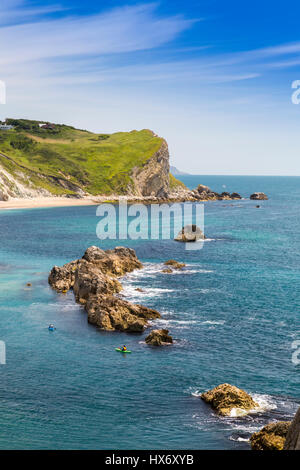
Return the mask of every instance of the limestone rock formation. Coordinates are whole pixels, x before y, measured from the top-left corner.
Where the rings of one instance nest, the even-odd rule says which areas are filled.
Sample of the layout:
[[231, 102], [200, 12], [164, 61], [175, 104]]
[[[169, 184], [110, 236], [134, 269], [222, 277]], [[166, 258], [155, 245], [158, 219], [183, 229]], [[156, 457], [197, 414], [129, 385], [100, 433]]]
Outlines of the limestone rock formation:
[[184, 242], [194, 242], [205, 239], [205, 237], [201, 229], [195, 225], [194, 224], [192, 225], [188, 225], [184, 226], [175, 239], [175, 241]]
[[284, 447], [284, 450], [300, 450], [300, 407], [294, 418], [288, 431]]
[[252, 200], [268, 200], [268, 198], [266, 194], [262, 192], [256, 192], [252, 194], [251, 193], [250, 198]]
[[152, 330], [149, 335], [145, 338], [145, 342], [150, 345], [157, 346], [159, 346], [173, 343], [173, 339], [172, 338], [169, 334], [169, 330], [165, 329], [155, 329], [157, 330]]
[[157, 311], [140, 305], [132, 304], [126, 300], [120, 299], [112, 295], [101, 295], [103, 296], [90, 297], [85, 306], [88, 316], [88, 322], [97, 326], [101, 329], [108, 330], [115, 330], [131, 332], [142, 332], [148, 323], [148, 320], [160, 317], [160, 315]]
[[252, 450], [283, 450], [286, 439], [287, 434], [290, 428], [291, 422], [286, 422], [282, 421], [282, 422], [271, 423], [262, 428], [260, 431], [253, 434], [250, 439], [251, 445]]
[[212, 406], [220, 415], [227, 416], [239, 416], [245, 414], [251, 410], [259, 406], [252, 398], [250, 395], [243, 390], [229, 384], [225, 383], [218, 386], [202, 394], [201, 397], [204, 401]]
[[161, 198], [167, 198], [170, 191], [169, 184], [169, 152], [167, 142], [162, 139], [162, 144], [159, 150], [148, 160], [144, 166], [133, 168], [131, 176], [134, 183], [134, 194], [141, 197], [146, 196], [151, 196]]
[[123, 247], [118, 247], [113, 250], [104, 251], [97, 247], [93, 246], [86, 250], [83, 258], [66, 264], [62, 267], [54, 266], [49, 275], [49, 284], [59, 292], [65, 293], [72, 288], [77, 302], [83, 304], [88, 315], [88, 321], [102, 329], [109, 330], [132, 331], [141, 332], [148, 324], [148, 319], [159, 318], [160, 314], [156, 311], [140, 305], [136, 305], [119, 298], [115, 295], [122, 290], [122, 286], [117, 278], [136, 269], [140, 269], [142, 265], [136, 256], [134, 250]]
[[164, 265], [174, 267], [172, 268], [180, 270], [187, 265], [184, 264], [186, 263], [182, 263], [172, 259], [169, 260], [165, 262], [164, 261]]

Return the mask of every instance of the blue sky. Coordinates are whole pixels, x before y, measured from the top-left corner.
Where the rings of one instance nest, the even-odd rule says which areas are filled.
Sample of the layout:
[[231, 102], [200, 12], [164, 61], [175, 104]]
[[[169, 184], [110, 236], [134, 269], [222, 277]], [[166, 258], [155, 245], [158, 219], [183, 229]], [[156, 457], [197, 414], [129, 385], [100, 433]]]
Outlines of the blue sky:
[[244, 2], [230, 0], [170, 1], [162, 0], [158, 2], [53, 0], [34, 1], [24, 0], [0, 0], [0, 80], [5, 81], [7, 88], [7, 104], [0, 106], [1, 117], [22, 117], [68, 123], [86, 129], [101, 132], [150, 128], [168, 140], [172, 163], [185, 171], [201, 174], [267, 174], [300, 175], [299, 143], [300, 105], [291, 104], [292, 82], [300, 79], [300, 41], [299, 20], [300, 6], [297, 1], [283, 2], [260, 1]]

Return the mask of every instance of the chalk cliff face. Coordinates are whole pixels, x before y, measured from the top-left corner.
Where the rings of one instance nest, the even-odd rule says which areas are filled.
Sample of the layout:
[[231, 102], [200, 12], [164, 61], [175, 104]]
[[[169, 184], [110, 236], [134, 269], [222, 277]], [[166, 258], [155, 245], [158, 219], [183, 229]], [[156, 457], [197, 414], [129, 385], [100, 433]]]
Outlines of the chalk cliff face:
[[134, 167], [131, 176], [134, 184], [133, 191], [134, 195], [141, 197], [154, 196], [152, 197], [164, 198], [168, 197], [170, 191], [169, 174], [170, 167], [169, 164], [169, 152], [167, 143], [164, 139], [160, 148], [146, 163], [143, 167]]

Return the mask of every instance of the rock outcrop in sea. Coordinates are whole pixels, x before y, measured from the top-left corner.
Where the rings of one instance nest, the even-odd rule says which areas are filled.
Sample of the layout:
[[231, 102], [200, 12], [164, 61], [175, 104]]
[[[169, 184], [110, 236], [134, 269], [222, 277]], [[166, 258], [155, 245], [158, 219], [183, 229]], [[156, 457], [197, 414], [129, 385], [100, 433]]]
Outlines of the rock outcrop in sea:
[[187, 265], [184, 264], [186, 263], [182, 263], [172, 259], [165, 261], [164, 264], [165, 266], [169, 266], [175, 269], [180, 270]]
[[249, 411], [259, 407], [259, 406], [248, 393], [241, 389], [235, 386], [225, 383], [218, 386], [204, 393], [202, 393], [201, 397], [206, 403], [210, 404], [215, 411], [219, 414], [223, 416], [241, 416], [247, 414]]
[[266, 194], [262, 192], [256, 192], [252, 194], [251, 193], [250, 198], [252, 200], [268, 200], [268, 198]]
[[82, 258], [68, 263], [61, 267], [54, 266], [49, 275], [49, 285], [59, 292], [65, 293], [72, 288], [77, 302], [85, 306], [89, 323], [93, 324], [104, 330], [115, 330], [131, 332], [142, 332], [148, 325], [148, 320], [161, 317], [158, 311], [140, 305], [131, 303], [117, 296], [123, 287], [117, 278], [136, 269], [141, 269], [142, 265], [136, 256], [135, 251], [129, 248], [121, 247], [105, 251], [95, 246], [90, 246]]
[[286, 439], [291, 423], [282, 421], [280, 422], [271, 423], [262, 428], [260, 431], [253, 434], [250, 439], [251, 447], [254, 450], [283, 450]]
[[152, 330], [149, 335], [145, 338], [145, 342], [150, 345], [156, 346], [160, 346], [174, 343], [172, 338], [169, 334], [169, 330], [165, 329], [155, 329], [157, 330]]
[[194, 225], [188, 225], [184, 226], [180, 232], [176, 235], [175, 241], [182, 242], [194, 242], [202, 240], [206, 239], [205, 238], [205, 236], [202, 231], [199, 227], [193, 224]]

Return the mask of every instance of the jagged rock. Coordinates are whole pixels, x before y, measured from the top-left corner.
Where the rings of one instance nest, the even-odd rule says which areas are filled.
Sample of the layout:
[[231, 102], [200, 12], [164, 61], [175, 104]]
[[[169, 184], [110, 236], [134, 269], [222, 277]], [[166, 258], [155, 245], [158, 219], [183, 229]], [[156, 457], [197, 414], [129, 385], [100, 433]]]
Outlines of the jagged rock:
[[119, 281], [115, 278], [110, 277], [102, 272], [102, 269], [96, 264], [90, 263], [83, 259], [80, 263], [75, 273], [75, 277], [73, 287], [74, 294], [77, 302], [84, 303], [88, 300], [90, 296], [98, 296], [109, 293], [117, 293], [121, 291], [122, 287]]
[[166, 268], [162, 270], [162, 274], [163, 273], [169, 274], [173, 272], [174, 271], [170, 268]]
[[206, 238], [205, 237], [201, 229], [195, 225], [185, 225], [187, 226], [183, 227], [181, 231], [180, 231], [175, 239], [175, 241], [184, 242], [194, 242], [199, 240], [203, 240]]
[[88, 322], [97, 326], [101, 329], [108, 330], [115, 330], [133, 332], [142, 332], [145, 328], [147, 326], [148, 320], [160, 317], [160, 314], [155, 310], [123, 300], [111, 295], [105, 295], [98, 297], [91, 297], [86, 304], [86, 309], [88, 316]]
[[299, 408], [289, 428], [286, 439], [284, 447], [284, 450], [300, 450], [300, 408]]
[[242, 415], [259, 406], [252, 398], [250, 395], [243, 390], [229, 384], [224, 383], [202, 394], [201, 397], [204, 401], [212, 406], [220, 415], [227, 416], [232, 416], [233, 414], [236, 416]]
[[198, 193], [200, 194], [205, 192], [206, 193], [213, 193], [213, 191], [207, 186], [199, 184], [197, 188]]
[[84, 305], [88, 315], [88, 321], [102, 329], [135, 332], [143, 331], [147, 324], [149, 319], [157, 318], [161, 315], [155, 310], [128, 302], [113, 295], [122, 291], [122, 286], [116, 278], [143, 266], [132, 249], [121, 247], [106, 251], [94, 246], [87, 249], [82, 259], [70, 262], [61, 267], [53, 266], [49, 276], [49, 284], [59, 292], [65, 293], [72, 287], [76, 301]]
[[175, 269], [181, 269], [186, 266], [185, 263], [181, 263], [175, 260], [171, 259], [172, 260], [169, 260], [165, 262], [164, 261], [164, 265], [168, 266], [172, 266]]
[[117, 247], [112, 250], [107, 250], [105, 251], [95, 246], [90, 246], [86, 251], [83, 258], [89, 262], [91, 262], [100, 269], [102, 273], [110, 274], [118, 276], [124, 275], [125, 273], [133, 271], [135, 269], [141, 269], [142, 265], [136, 256], [135, 251], [132, 249], [124, 247]]
[[268, 200], [268, 198], [266, 194], [262, 192], [256, 192], [252, 194], [251, 193], [250, 198], [252, 200]]
[[169, 334], [169, 330], [163, 329], [159, 329], [155, 330], [152, 330], [149, 335], [145, 338], [145, 342], [150, 345], [157, 346], [159, 346], [173, 343], [173, 339], [172, 338]]
[[67, 291], [74, 286], [75, 278], [75, 273], [77, 270], [80, 261], [78, 260], [66, 264], [61, 267], [55, 266], [52, 269], [49, 275], [48, 281], [52, 288], [58, 291]]
[[271, 423], [262, 428], [260, 431], [253, 434], [250, 439], [252, 450], [283, 450], [286, 439], [291, 423], [292, 422], [285, 422], [281, 422]]

